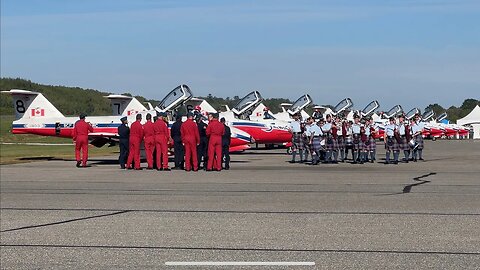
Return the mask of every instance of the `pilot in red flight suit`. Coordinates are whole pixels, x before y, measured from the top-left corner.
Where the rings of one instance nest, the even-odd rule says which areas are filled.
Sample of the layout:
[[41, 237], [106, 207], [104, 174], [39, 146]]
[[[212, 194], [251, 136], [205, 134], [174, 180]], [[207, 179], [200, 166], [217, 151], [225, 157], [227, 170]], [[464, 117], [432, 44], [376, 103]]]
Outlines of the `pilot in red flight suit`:
[[166, 113], [161, 113], [158, 118], [154, 123], [155, 141], [156, 156], [157, 170], [170, 171], [168, 164], [168, 144], [171, 140], [170, 135], [168, 128], [168, 120], [164, 117], [166, 117]]
[[184, 144], [185, 152], [185, 170], [189, 172], [192, 168], [192, 161], [193, 163], [193, 170], [198, 172], [198, 166], [197, 147], [200, 142], [200, 138], [198, 129], [197, 125], [193, 120], [194, 113], [189, 112], [187, 115], [188, 119], [181, 125], [181, 131], [182, 143]]
[[[75, 123], [73, 131], [73, 140], [75, 143], [75, 155], [77, 163], [76, 166], [79, 167], [86, 167], [88, 156], [88, 136], [89, 132], [93, 132], [93, 129], [91, 125], [85, 121], [86, 114], [82, 113], [79, 117], [80, 119]], [[82, 151], [82, 160], [81, 158], [80, 151]]]
[[146, 116], [146, 121], [144, 125], [143, 124], [144, 140], [145, 151], [147, 162], [147, 170], [152, 170], [153, 168], [153, 154], [155, 147], [155, 140], [154, 123], [151, 121], [152, 117], [150, 113], [149, 112]]
[[224, 125], [218, 121], [218, 114], [212, 114], [207, 128], [206, 133], [209, 138], [208, 153], [208, 160], [207, 171], [212, 171], [212, 169], [217, 171], [221, 171], [222, 157], [222, 136], [224, 135], [225, 131]]
[[140, 122], [142, 118], [142, 114], [137, 114], [136, 117], [136, 121], [132, 123], [130, 128], [129, 147], [129, 154], [127, 162], [127, 169], [132, 169], [132, 161], [134, 161], [134, 166], [135, 170], [141, 170], [140, 163], [140, 146], [143, 139], [143, 127], [141, 123]]

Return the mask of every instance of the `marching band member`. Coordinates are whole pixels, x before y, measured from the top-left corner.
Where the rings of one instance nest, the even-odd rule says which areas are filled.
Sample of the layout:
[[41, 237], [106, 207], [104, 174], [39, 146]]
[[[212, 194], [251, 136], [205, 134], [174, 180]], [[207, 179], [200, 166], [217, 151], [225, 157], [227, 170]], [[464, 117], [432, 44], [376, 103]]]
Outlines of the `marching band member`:
[[[310, 144], [312, 148], [312, 165], [317, 165], [320, 161], [321, 154], [320, 152], [323, 148], [321, 144], [322, 137], [323, 133], [321, 129], [321, 121], [320, 121], [316, 123], [318, 124], [314, 124], [309, 128], [308, 132], [310, 140]], [[313, 122], [313, 117], [312, 120]]]
[[354, 116], [354, 122], [351, 127], [352, 127], [353, 141], [353, 164], [356, 164], [361, 161], [361, 157], [363, 150], [363, 143], [361, 140], [361, 130], [362, 126], [360, 122], [360, 116], [356, 114]]
[[338, 151], [340, 154], [340, 162], [344, 162], [345, 158], [345, 146], [346, 128], [346, 122], [342, 121], [341, 120], [338, 116], [336, 119], [337, 135], [337, 139]]
[[399, 131], [400, 141], [398, 142], [401, 150], [403, 150], [404, 153], [404, 157], [403, 161], [407, 163], [408, 163], [409, 154], [410, 150], [410, 146], [408, 144], [409, 140], [407, 138], [410, 131], [409, 129], [408, 123], [405, 122], [405, 117], [403, 114], [399, 116], [398, 133]]
[[289, 163], [295, 163], [297, 151], [297, 149], [300, 155], [300, 160], [302, 160], [303, 154], [303, 150], [302, 135], [300, 118], [298, 114], [293, 115], [294, 121], [290, 121], [289, 132], [292, 133], [292, 159]]
[[396, 136], [398, 136], [397, 124], [396, 126], [395, 121], [395, 120], [394, 116], [389, 118], [389, 122], [390, 123], [385, 126], [385, 132], [384, 139], [386, 151], [386, 159], [385, 164], [389, 164], [390, 162], [390, 152], [393, 152], [394, 158], [394, 164], [398, 164], [399, 149], [399, 145]]
[[339, 149], [338, 138], [338, 128], [336, 123], [334, 122], [336, 121], [332, 121], [332, 126], [331, 131], [332, 137], [333, 151], [332, 149], [333, 156], [332, 163], [337, 164], [338, 162], [338, 153]]
[[[373, 163], [376, 159], [376, 145], [375, 136], [377, 132], [377, 128], [375, 124], [373, 122], [372, 124], [372, 119], [373, 118], [369, 117], [366, 119], [365, 128], [365, 133], [367, 136], [367, 141], [365, 144], [366, 154], [365, 159], [366, 161], [370, 161], [370, 163]], [[370, 160], [368, 157], [369, 153], [370, 155]]]
[[331, 119], [332, 121], [331, 115], [328, 114], [326, 117], [326, 121], [321, 128], [325, 142], [325, 146], [326, 154], [325, 158], [324, 163], [328, 163], [331, 161], [333, 150], [334, 152], [334, 145], [332, 133], [331, 131], [332, 127]]
[[305, 163], [308, 161], [309, 154], [311, 155], [311, 159], [313, 162], [315, 153], [312, 146], [310, 142], [310, 135], [311, 137], [310, 128], [314, 125], [314, 121], [313, 117], [309, 117], [305, 122], [306, 123], [302, 123], [302, 140], [304, 147], [304, 158], [302, 162]]
[[345, 161], [348, 157], [348, 150], [351, 150], [352, 154], [352, 161], [354, 158], [353, 139], [353, 135], [352, 124], [354, 124], [350, 121], [344, 120], [345, 128], [344, 139], [345, 137]]
[[422, 156], [422, 154], [424, 146], [424, 142], [422, 133], [424, 128], [424, 124], [421, 120], [421, 116], [419, 114], [415, 115], [415, 121], [411, 128], [413, 136], [415, 139], [418, 146], [413, 152], [413, 161], [416, 162], [417, 160], [417, 152], [418, 154], [419, 160], [424, 160]]

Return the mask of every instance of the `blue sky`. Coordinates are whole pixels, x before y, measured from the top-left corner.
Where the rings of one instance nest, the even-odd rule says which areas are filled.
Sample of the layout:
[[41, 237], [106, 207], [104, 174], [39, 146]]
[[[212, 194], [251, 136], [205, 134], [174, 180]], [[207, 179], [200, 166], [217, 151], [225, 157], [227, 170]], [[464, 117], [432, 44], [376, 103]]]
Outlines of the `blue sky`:
[[407, 110], [414, 106], [422, 108], [431, 103], [438, 103], [444, 106], [459, 105], [466, 98], [480, 98], [480, 1], [464, 0], [407, 0], [359, 1], [349, 0], [315, 1], [226, 1], [83, 0], [1, 0], [1, 76], [6, 77], [20, 77], [41, 83], [85, 87], [118, 93], [129, 92], [160, 100], [169, 90], [182, 83], [188, 84], [196, 95], [241, 96], [252, 90], [259, 90], [264, 97], [284, 97], [295, 99], [303, 93], [309, 93], [317, 104], [334, 104], [344, 97], [351, 97], [359, 109], [373, 99], [378, 99], [383, 109], [399, 103]]

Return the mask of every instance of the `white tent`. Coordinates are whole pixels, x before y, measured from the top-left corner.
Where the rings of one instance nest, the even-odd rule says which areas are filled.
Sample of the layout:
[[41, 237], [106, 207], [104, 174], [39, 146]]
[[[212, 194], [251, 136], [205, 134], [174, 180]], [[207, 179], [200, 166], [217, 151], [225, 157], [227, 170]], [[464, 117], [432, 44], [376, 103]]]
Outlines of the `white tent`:
[[462, 126], [471, 125], [473, 129], [473, 139], [480, 139], [480, 106], [477, 105], [470, 113], [463, 118], [457, 120], [457, 124]]

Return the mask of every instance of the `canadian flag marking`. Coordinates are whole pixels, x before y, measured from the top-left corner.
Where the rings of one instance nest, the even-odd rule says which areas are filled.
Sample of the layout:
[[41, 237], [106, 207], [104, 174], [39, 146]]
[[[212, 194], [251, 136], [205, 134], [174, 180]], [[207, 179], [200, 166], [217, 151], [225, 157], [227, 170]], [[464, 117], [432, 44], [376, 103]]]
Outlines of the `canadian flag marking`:
[[31, 109], [31, 116], [45, 116], [45, 114], [44, 109], [38, 108], [34, 109]]

